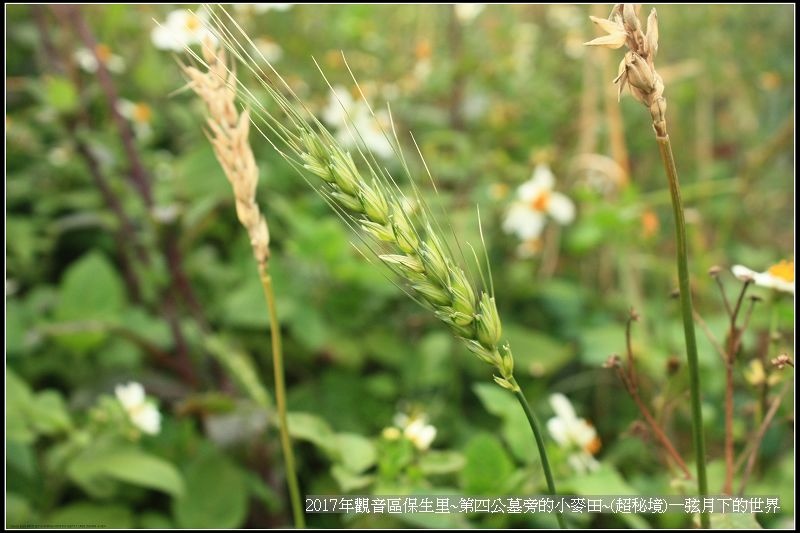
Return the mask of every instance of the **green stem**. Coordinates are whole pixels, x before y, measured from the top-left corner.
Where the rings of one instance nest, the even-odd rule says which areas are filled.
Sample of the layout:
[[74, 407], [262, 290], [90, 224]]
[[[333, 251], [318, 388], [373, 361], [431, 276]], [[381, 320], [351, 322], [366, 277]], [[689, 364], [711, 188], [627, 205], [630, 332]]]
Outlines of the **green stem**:
[[[543, 435], [539, 424], [526, 398], [515, 379], [512, 376], [509, 380], [514, 387], [514, 393], [525, 412], [534, 436], [538, 450], [548, 489], [548, 493], [552, 496], [556, 496], [556, 490], [545, 446]], [[567, 527], [562, 513], [557, 513], [556, 517], [560, 528], [567, 529]]]
[[259, 265], [259, 274], [268, 308], [272, 346], [276, 404], [278, 413], [280, 438], [285, 464], [287, 480], [295, 527], [299, 529], [305, 528], [305, 521], [302, 507], [293, 451], [291, 445], [288, 428], [286, 395], [280, 327], [277, 315], [271, 277], [268, 272], [265, 265]]
[[[691, 407], [693, 436], [696, 460], [698, 489], [700, 497], [708, 496], [708, 490], [705, 460], [706, 454], [702, 417], [699, 368], [693, 314], [688, 267], [688, 258], [685, 222], [679, 182], [670, 141], [668, 134], [657, 138], [660, 153], [668, 179], [676, 228], [677, 259], [680, 299], [690, 380]], [[710, 516], [706, 513], [700, 513], [701, 528], [710, 528]]]

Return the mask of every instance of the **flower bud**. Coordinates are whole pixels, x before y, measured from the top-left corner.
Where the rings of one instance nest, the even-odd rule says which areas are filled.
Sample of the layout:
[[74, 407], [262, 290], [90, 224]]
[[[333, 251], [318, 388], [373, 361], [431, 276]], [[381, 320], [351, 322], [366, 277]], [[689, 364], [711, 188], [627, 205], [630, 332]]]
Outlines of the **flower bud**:
[[486, 348], [480, 343], [474, 340], [464, 340], [465, 343], [468, 349], [482, 361], [493, 366], [498, 366], [500, 363], [500, 354], [495, 350], [490, 350]]
[[380, 241], [389, 242], [394, 241], [394, 234], [391, 228], [381, 224], [365, 220], [362, 220], [360, 223], [363, 230], [371, 234]]
[[435, 236], [429, 226], [427, 241], [422, 244], [422, 261], [425, 267], [425, 272], [437, 283], [442, 287], [447, 287], [449, 280], [449, 269], [446, 257], [439, 241]]
[[447, 292], [436, 285], [425, 280], [421, 280], [411, 286], [426, 300], [434, 306], [445, 306], [450, 304], [450, 297]]
[[345, 193], [336, 191], [335, 191], [328, 193], [334, 201], [340, 205], [352, 211], [359, 213], [363, 213], [363, 207], [361, 202], [355, 197]]

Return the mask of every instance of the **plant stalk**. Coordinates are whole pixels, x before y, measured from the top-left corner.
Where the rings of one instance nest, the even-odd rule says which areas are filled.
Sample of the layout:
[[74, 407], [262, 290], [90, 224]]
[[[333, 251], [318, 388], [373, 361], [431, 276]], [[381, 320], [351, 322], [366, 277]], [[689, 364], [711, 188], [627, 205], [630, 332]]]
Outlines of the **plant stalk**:
[[[548, 489], [548, 493], [552, 496], [556, 496], [556, 489], [547, 454], [541, 428], [525, 396], [522, 392], [516, 380], [512, 377], [510, 380], [514, 387], [514, 393], [523, 409], [526, 415], [535, 439], [539, 454]], [[567, 527], [562, 513], [557, 513], [556, 516], [560, 529], [567, 529]]]
[[267, 270], [266, 265], [259, 264], [259, 273], [265, 298], [268, 308], [272, 348], [276, 404], [279, 421], [279, 431], [285, 466], [290, 499], [295, 527], [299, 529], [305, 528], [305, 521], [302, 507], [293, 451], [290, 440], [287, 419], [287, 408], [282, 346], [280, 328], [276, 308], [271, 276]]
[[[687, 240], [684, 214], [677, 171], [669, 137], [668, 135], [657, 136], [658, 146], [667, 176], [671, 195], [676, 231], [677, 261], [680, 299], [689, 371], [693, 436], [696, 460], [698, 491], [700, 497], [708, 496], [708, 487], [705, 461], [706, 453], [702, 416], [699, 369], [688, 266]], [[710, 516], [706, 513], [700, 513], [701, 528], [710, 528]]]

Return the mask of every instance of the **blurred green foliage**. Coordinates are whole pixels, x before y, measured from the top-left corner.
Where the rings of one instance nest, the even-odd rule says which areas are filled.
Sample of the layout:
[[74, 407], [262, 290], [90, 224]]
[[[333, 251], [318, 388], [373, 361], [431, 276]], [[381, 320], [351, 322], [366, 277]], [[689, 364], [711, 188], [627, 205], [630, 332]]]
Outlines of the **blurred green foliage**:
[[[247, 237], [236, 221], [231, 191], [203, 134], [203, 108], [186, 90], [174, 55], [153, 46], [151, 31], [171, 9], [157, 5], [82, 6], [75, 11], [11, 4], [7, 13], [6, 128], [6, 410], [7, 524], [96, 524], [105, 527], [274, 527], [290, 523], [272, 400], [268, 319]], [[520, 381], [538, 412], [549, 418], [548, 394], [562, 391], [596, 428], [603, 444], [598, 471], [579, 476], [554, 441], [548, 442], [563, 493], [692, 494], [650, 435], [635, 423], [640, 414], [611, 371], [601, 367], [611, 353], [624, 354], [627, 311], [633, 305], [643, 317], [632, 330], [641, 390], [681, 452], [689, 454], [691, 439], [679, 309], [670, 295], [676, 284], [669, 196], [645, 109], [625, 96], [619, 106], [629, 177], [596, 185], [598, 172], [579, 163], [584, 151], [613, 159], [615, 92], [616, 54], [579, 47], [595, 34], [588, 19], [592, 6], [488, 6], [474, 18], [459, 18], [451, 6], [295, 5], [284, 11], [233, 11], [248, 32], [281, 47], [275, 65], [312, 109], [322, 112], [329, 92], [311, 57], [315, 57], [333, 84], [353, 87], [340, 50], [373, 104], [391, 101], [393, 118], [409, 155], [416, 151], [405, 131], [412, 130], [438, 185], [434, 194], [418, 161], [411, 162], [419, 186], [454, 235], [480, 249], [477, 202], [506, 336], [514, 347]], [[273, 235], [271, 263], [287, 360], [291, 432], [298, 452], [303, 493], [495, 495], [542, 493], [544, 484], [524, 416], [508, 393], [493, 385], [486, 370], [350, 244], [352, 235], [262, 137], [251, 135], [262, 178], [257, 195]], [[684, 188], [696, 306], [719, 342], [726, 340], [727, 316], [708, 268], [719, 264], [731, 299], [742, 287], [725, 268], [740, 262], [758, 271], [793, 254], [793, 12], [791, 6], [664, 6], [658, 6], [661, 30], [658, 66], [667, 86], [669, 127]], [[755, 307], [736, 366], [736, 451], [742, 451], [781, 386], [749, 381], [744, 371], [752, 360], [793, 352], [794, 302], [778, 293], [752, 288], [766, 300]], [[502, 231], [503, 218], [519, 186], [542, 161], [557, 175], [556, 189], [571, 197], [579, 209], [573, 225], [546, 227], [542, 248], [532, 259], [517, 255], [517, 238]], [[767, 431], [745, 494], [781, 495], [782, 513], [757, 518], [764, 527], [785, 527], [793, 513], [792, 412], [787, 399]], [[548, 516], [312, 515], [310, 526], [326, 527], [555, 527]], [[699, 333], [709, 454], [715, 462], [722, 458], [724, 369], [712, 343]], [[158, 435], [141, 434], [111, 394], [116, 384], [141, 381], [165, 417]], [[397, 412], [424, 412], [438, 431], [431, 450], [418, 449], [408, 439], [386, 436]], [[687, 516], [605, 516], [575, 518], [579, 527], [688, 527]], [[122, 64], [106, 83], [79, 58], [89, 34]], [[719, 492], [724, 471], [712, 462], [711, 491]], [[144, 197], [137, 179], [147, 182], [153, 202]], [[108, 84], [118, 93], [110, 112]]]

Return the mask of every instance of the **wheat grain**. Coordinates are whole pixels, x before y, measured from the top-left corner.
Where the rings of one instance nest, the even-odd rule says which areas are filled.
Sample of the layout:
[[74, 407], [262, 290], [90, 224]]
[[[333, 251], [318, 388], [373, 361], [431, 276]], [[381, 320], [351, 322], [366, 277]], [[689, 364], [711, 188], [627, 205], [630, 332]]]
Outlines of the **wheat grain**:
[[210, 131], [207, 134], [220, 164], [234, 191], [237, 217], [248, 233], [255, 256], [260, 265], [264, 265], [269, 258], [269, 235], [267, 223], [255, 200], [255, 196], [258, 180], [258, 169], [249, 142], [250, 113], [246, 108], [240, 113], [236, 109], [237, 79], [234, 71], [228, 69], [224, 50], [217, 50], [208, 38], [203, 44], [203, 56], [208, 71], [203, 72], [192, 66], [184, 66], [183, 70], [189, 79], [189, 85], [205, 102], [208, 113], [207, 124]]

